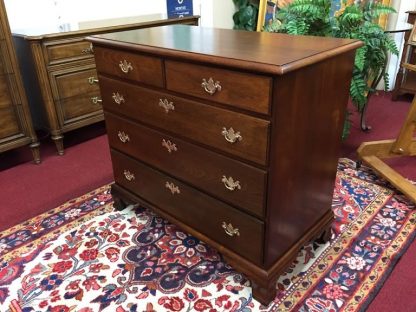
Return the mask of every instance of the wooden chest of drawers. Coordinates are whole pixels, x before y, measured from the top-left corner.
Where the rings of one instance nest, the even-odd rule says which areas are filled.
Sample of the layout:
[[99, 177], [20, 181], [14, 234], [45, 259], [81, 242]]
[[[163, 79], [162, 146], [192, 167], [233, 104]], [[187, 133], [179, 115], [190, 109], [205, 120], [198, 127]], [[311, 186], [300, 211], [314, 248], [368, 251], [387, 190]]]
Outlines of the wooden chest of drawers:
[[31, 146], [34, 162], [40, 163], [39, 143], [35, 132], [33, 128], [31, 116], [18, 65], [13, 44], [5, 8], [3, 0], [0, 0], [0, 153], [12, 149], [25, 145]]
[[93, 43], [105, 117], [111, 150], [115, 181], [112, 191], [117, 209], [135, 201], [154, 209], [160, 214], [218, 249], [228, 262], [252, 279], [254, 297], [263, 303], [268, 303], [275, 296], [275, 280], [292, 261], [303, 244], [328, 230], [333, 218], [331, 203], [342, 130], [355, 51], [360, 45], [359, 41], [323, 38], [295, 37], [277, 34], [208, 29], [176, 25], [87, 37]]
[[[59, 33], [34, 33], [30, 31], [14, 34], [14, 39], [18, 52], [19, 60], [22, 66], [23, 77], [31, 108], [34, 114], [35, 128], [48, 128], [60, 155], [64, 154], [63, 133], [103, 120], [103, 114], [93, 53], [90, 43], [84, 40], [86, 36], [95, 34], [151, 27], [160, 25], [183, 24], [198, 25], [199, 16], [192, 16], [175, 19], [165, 19], [139, 22], [120, 25], [70, 31]], [[147, 57], [137, 56], [137, 62], [147, 61]], [[142, 72], [145, 76], [150, 73]], [[32, 54], [32, 58], [27, 56]]]

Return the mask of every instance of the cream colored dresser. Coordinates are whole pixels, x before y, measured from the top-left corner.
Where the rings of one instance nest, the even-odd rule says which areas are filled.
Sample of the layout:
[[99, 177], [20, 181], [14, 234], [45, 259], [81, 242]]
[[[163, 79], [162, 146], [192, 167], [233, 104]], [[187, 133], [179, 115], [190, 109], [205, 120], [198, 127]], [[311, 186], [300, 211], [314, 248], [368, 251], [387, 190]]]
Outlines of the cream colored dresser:
[[115, 181], [112, 191], [116, 206], [121, 209], [128, 203], [141, 203], [218, 249], [228, 262], [251, 279], [254, 297], [264, 304], [274, 299], [276, 278], [293, 260], [303, 244], [327, 231], [333, 219], [331, 204], [343, 123], [356, 48], [362, 44], [358, 41], [323, 38], [299, 37], [275, 34], [213, 29], [176, 25], [88, 37], [93, 45], [111, 152]]
[[[60, 155], [64, 154], [63, 133], [103, 120], [103, 115], [100, 95], [92, 48], [89, 43], [84, 40], [85, 36], [96, 34], [173, 24], [183, 24], [198, 25], [199, 16], [192, 16], [184, 18], [172, 19], [149, 20], [145, 17], [138, 17], [134, 19], [126, 19], [129, 23], [104, 26], [106, 21], [100, 21], [100, 27], [95, 27], [91, 24], [87, 25], [88, 29], [48, 33], [40, 32], [35, 29], [13, 34], [18, 53], [19, 60], [21, 64], [24, 82], [28, 96], [30, 106], [34, 114], [35, 128], [46, 128], [50, 133]], [[108, 20], [109, 25], [115, 20]], [[116, 20], [117, 24], [123, 20]]]

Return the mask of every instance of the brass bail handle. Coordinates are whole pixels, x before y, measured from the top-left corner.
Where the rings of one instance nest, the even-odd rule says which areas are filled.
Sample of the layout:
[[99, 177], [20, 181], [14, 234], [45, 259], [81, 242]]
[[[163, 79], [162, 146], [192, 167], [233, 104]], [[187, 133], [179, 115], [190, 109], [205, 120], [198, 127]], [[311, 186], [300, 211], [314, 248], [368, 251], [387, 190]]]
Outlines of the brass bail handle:
[[227, 178], [224, 174], [221, 180], [224, 184], [224, 185], [228, 190], [233, 191], [237, 189], [237, 190], [241, 190], [241, 186], [239, 181], [237, 180], [233, 181], [235, 180], [231, 177]]
[[126, 74], [130, 72], [131, 71], [133, 71], [133, 67], [131, 63], [124, 59], [123, 61], [120, 61], [119, 66], [122, 72]]
[[130, 140], [130, 138], [128, 134], [127, 134], [123, 131], [119, 131], [118, 134], [119, 140], [124, 143], [129, 142]]
[[121, 96], [117, 91], [116, 93], [113, 93], [112, 96], [113, 99], [116, 104], [120, 105], [120, 104], [125, 102], [125, 100], [122, 94]]
[[222, 132], [221, 132], [227, 142], [232, 143], [232, 144], [237, 142], [238, 141], [242, 141], [243, 137], [241, 135], [239, 131], [235, 131], [232, 127], [228, 129], [225, 128], [227, 127], [223, 127]]
[[230, 237], [236, 236], [240, 236], [240, 233], [238, 228], [234, 228], [234, 226], [230, 223], [222, 222], [222, 227], [227, 235], [232, 236]]
[[129, 181], [131, 181], [135, 180], [135, 175], [128, 170], [124, 170], [123, 175], [124, 173], [125, 178]]
[[221, 91], [222, 88], [220, 82], [218, 81], [214, 81], [212, 77], [211, 76], [208, 80], [208, 82], [204, 77], [202, 80], [201, 87], [203, 87], [206, 92], [211, 95], [214, 95], [217, 91]]

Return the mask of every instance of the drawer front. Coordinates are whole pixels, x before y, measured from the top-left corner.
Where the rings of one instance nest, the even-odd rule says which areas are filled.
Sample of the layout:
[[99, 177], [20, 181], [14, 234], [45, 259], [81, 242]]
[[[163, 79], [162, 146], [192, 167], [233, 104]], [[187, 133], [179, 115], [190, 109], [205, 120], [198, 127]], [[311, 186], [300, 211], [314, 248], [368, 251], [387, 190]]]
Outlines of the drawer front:
[[266, 114], [270, 114], [270, 103], [272, 79], [269, 77], [238, 72], [191, 64], [171, 61], [166, 61], [166, 81], [167, 89], [189, 95], [253, 111]]
[[172, 175], [190, 183], [210, 194], [253, 213], [263, 218], [263, 206], [265, 195], [266, 172], [240, 162], [218, 154], [184, 141], [116, 116], [107, 112], [105, 116], [107, 133], [111, 147], [121, 151]]
[[54, 94], [55, 100], [69, 98], [92, 92], [99, 93], [99, 88], [97, 74], [95, 69], [87, 68], [71, 68], [70, 71], [51, 72], [52, 80], [51, 78], [52, 83], [55, 87], [54, 90]]
[[0, 141], [3, 139], [22, 133], [21, 129], [19, 127], [19, 122], [17, 118], [17, 111], [16, 113], [14, 109], [11, 105], [7, 108], [4, 108], [0, 107]]
[[104, 73], [122, 78], [136, 81], [159, 87], [163, 87], [163, 76], [162, 61], [157, 58], [120, 51], [111, 50], [99, 47], [95, 47], [94, 52], [97, 69], [100, 73]]
[[10, 83], [9, 75], [3, 75], [5, 74], [1, 75], [0, 76], [0, 109], [4, 108], [8, 108], [12, 106], [13, 105], [9, 87]]
[[73, 97], [60, 100], [61, 105], [62, 117], [62, 124], [70, 123], [81, 118], [88, 117], [93, 113], [102, 113], [102, 106], [100, 102], [99, 103], [100, 95], [98, 89], [97, 91]]
[[0, 74], [8, 74], [13, 73], [13, 70], [10, 62], [9, 51], [6, 43], [4, 40], [0, 40]]
[[54, 64], [66, 62], [72, 60], [90, 58], [94, 57], [93, 56], [90, 42], [85, 41], [81, 38], [75, 40], [65, 41], [53, 41], [45, 43], [46, 53], [48, 60], [47, 59], [48, 64]]
[[248, 160], [264, 165], [268, 162], [266, 154], [269, 130], [269, 122], [265, 120], [203, 104], [148, 89], [123, 82], [99, 76], [104, 109], [110, 111], [119, 113], [147, 124], [152, 125], [194, 140]]
[[[122, 186], [181, 221], [233, 251], [258, 264], [262, 262], [263, 230], [264, 226], [262, 222], [227, 205], [174, 179], [148, 167], [143, 164], [113, 150], [111, 154], [113, 163], [114, 175], [116, 183]], [[227, 234], [223, 228], [223, 224], [231, 225], [238, 230], [239, 235], [235, 234], [231, 236]], [[233, 234], [230, 226], [227, 232]]]

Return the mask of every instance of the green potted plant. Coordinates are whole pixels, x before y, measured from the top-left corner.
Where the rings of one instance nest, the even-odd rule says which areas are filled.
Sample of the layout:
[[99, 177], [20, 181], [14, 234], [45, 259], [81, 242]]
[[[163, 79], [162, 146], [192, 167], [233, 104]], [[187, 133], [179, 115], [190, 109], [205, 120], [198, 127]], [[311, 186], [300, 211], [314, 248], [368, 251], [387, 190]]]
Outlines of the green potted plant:
[[239, 8], [237, 10], [233, 16], [234, 25], [234, 29], [240, 29], [247, 30], [251, 31], [256, 30], [257, 21], [259, 8], [259, 1], [251, 0], [233, 0], [234, 4]]
[[[374, 0], [367, 0], [344, 2], [344, 8], [331, 17], [331, 0], [294, 0], [291, 4], [278, 11], [275, 20], [263, 30], [298, 35], [327, 36], [332, 37], [358, 39], [364, 42], [364, 46], [357, 50], [350, 89], [351, 100], [360, 112], [365, 108], [369, 97], [369, 93], [375, 92], [375, 88], [381, 79], [384, 79], [384, 88], [388, 90], [388, 75], [385, 71], [389, 53], [398, 55], [398, 50], [394, 40], [376, 23], [380, 15], [396, 12], [393, 8], [384, 5]], [[350, 127], [350, 123], [347, 115], [343, 136], [347, 137]]]

